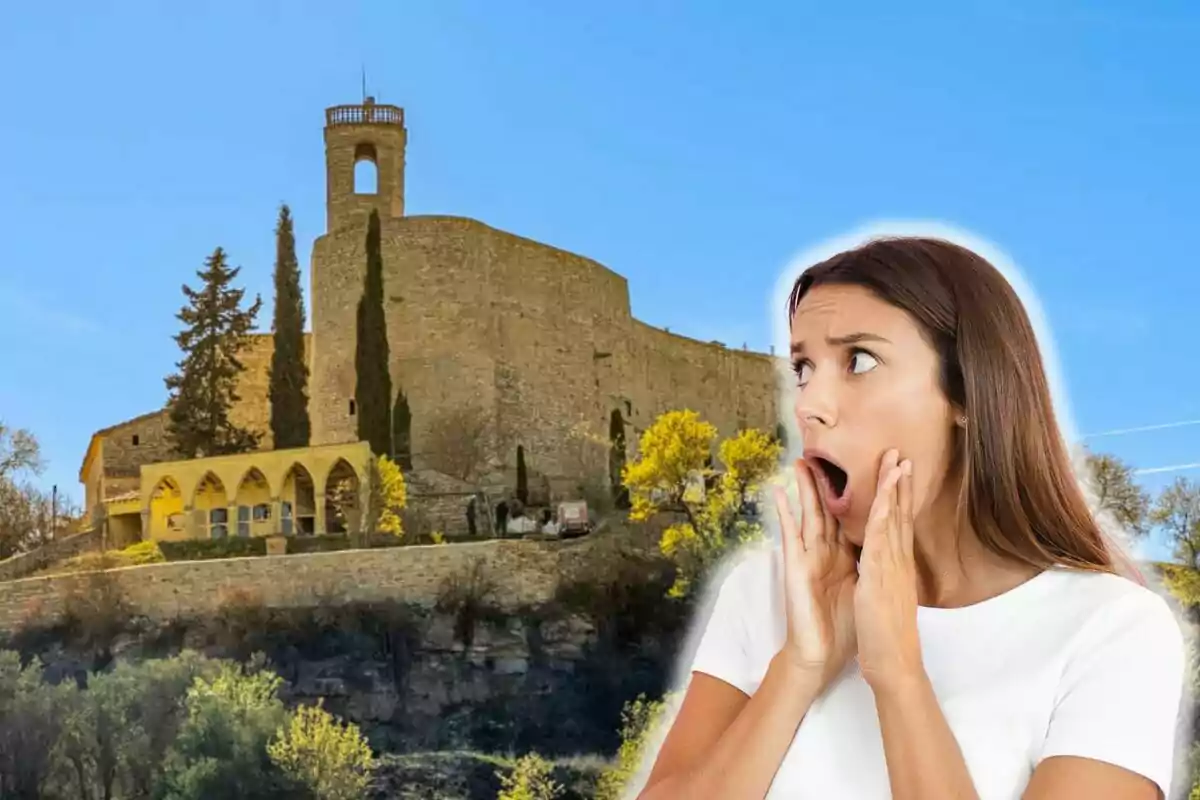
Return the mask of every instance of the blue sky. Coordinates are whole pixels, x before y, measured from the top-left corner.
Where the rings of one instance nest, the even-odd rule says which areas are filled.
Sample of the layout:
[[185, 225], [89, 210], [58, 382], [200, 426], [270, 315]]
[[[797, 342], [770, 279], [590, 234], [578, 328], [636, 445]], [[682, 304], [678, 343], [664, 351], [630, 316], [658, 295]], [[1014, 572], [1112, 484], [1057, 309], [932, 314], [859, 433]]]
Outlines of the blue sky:
[[[109, 1], [60, 5], [6, 3], [0, 9], [0, 153], [5, 154], [0, 207], [5, 254], [0, 277], [0, 419], [38, 433], [50, 465], [41, 480], [80, 497], [76, 472], [91, 431], [160, 406], [172, 362], [180, 289], [216, 245], [225, 247], [250, 289], [269, 299], [274, 219], [281, 200], [292, 205], [303, 265], [323, 223], [322, 109], [360, 99], [360, 68], [379, 101], [405, 105], [409, 128], [408, 211], [464, 215], [595, 258], [628, 277], [636, 316], [687, 335], [765, 350], [773, 329], [764, 304], [780, 270], [800, 250], [881, 217], [941, 219], [997, 243], [1019, 264], [1050, 318], [1080, 431], [1091, 432], [1200, 418], [1200, 376], [1193, 367], [1194, 313], [1200, 278], [1193, 237], [1200, 211], [1200, 10], [1189, 2], [1127, 3], [1001, 2], [892, 3], [768, 4], [737, 14], [728, 3], [347, 2], [161, 3]], [[1097, 439], [1094, 444], [1146, 468], [1200, 461], [1200, 425]], [[1192, 472], [1148, 474], [1145, 485], [1156, 488]]]

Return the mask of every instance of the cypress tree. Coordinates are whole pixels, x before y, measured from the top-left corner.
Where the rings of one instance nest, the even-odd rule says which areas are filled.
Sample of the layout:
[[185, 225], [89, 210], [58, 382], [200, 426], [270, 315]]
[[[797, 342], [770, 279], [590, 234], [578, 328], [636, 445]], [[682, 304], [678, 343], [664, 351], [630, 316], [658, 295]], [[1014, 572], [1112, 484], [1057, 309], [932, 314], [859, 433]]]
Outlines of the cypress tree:
[[614, 409], [610, 417], [610, 429], [609, 433], [610, 443], [610, 477], [612, 496], [618, 509], [625, 509], [629, 507], [629, 496], [628, 491], [623, 482], [623, 472], [626, 462], [626, 441], [624, 420], [619, 409]]
[[389, 370], [389, 353], [384, 306], [380, 221], [377, 211], [373, 209], [370, 214], [366, 239], [366, 267], [363, 292], [357, 310], [356, 372], [357, 430], [359, 440], [368, 442], [374, 455], [384, 455], [391, 451], [391, 384]]
[[241, 308], [245, 290], [231, 286], [241, 269], [228, 266], [224, 250], [219, 247], [205, 260], [205, 268], [196, 272], [203, 284], [198, 291], [184, 285], [182, 290], [188, 302], [176, 315], [184, 327], [174, 338], [184, 355], [176, 365], [178, 371], [164, 379], [169, 393], [167, 433], [174, 449], [181, 457], [188, 459], [248, 452], [258, 447], [260, 434], [234, 425], [229, 418], [229, 412], [240, 399], [235, 385], [244, 367], [238, 356], [248, 340], [262, 302], [259, 296], [247, 310]]
[[778, 422], [776, 427], [775, 436], [776, 440], [782, 447], [787, 448], [787, 435], [785, 426], [782, 422]]
[[305, 313], [290, 209], [285, 203], [280, 209], [276, 232], [276, 257], [274, 275], [275, 298], [272, 327], [273, 349], [269, 375], [270, 421], [275, 449], [282, 449], [308, 446], [311, 430], [306, 394], [308, 370], [305, 358], [303, 333]]
[[411, 438], [411, 412], [404, 390], [400, 389], [397, 394], [395, 404], [392, 411], [393, 460], [397, 462], [403, 470], [412, 471]]
[[523, 445], [518, 445], [517, 454], [517, 461], [516, 465], [517, 471], [516, 482], [517, 480], [516, 491], [517, 498], [524, 504], [528, 504], [528, 478]]

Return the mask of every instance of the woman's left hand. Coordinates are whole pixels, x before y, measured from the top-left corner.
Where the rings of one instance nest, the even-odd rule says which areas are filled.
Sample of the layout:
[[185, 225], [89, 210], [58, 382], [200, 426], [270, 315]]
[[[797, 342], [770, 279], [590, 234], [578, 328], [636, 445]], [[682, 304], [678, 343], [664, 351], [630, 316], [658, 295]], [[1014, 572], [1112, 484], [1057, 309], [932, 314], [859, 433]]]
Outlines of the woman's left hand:
[[913, 498], [911, 461], [900, 462], [898, 450], [890, 450], [883, 458], [877, 490], [865, 530], [854, 602], [858, 645], [858, 659], [863, 676], [876, 695], [910, 684], [924, 676], [917, 622], [917, 579], [913, 548]]

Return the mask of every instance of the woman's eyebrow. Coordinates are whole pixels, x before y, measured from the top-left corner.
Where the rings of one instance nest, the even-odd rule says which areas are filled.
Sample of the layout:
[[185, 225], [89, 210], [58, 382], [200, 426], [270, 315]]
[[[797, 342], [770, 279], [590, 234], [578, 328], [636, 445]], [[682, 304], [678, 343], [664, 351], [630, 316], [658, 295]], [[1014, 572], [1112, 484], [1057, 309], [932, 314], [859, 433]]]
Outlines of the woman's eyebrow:
[[[831, 346], [841, 346], [869, 341], [885, 343], [891, 344], [890, 340], [877, 334], [865, 332], [856, 332], [835, 337], [825, 337], [825, 343]], [[791, 342], [790, 351], [792, 355], [796, 355], [801, 354], [804, 350], [804, 341]]]

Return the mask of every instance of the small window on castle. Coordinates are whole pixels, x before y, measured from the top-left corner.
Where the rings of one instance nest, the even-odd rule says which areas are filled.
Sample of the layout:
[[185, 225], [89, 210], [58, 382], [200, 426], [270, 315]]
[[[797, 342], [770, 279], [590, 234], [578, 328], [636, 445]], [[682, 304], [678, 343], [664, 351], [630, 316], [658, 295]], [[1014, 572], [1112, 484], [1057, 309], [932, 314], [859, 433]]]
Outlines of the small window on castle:
[[349, 413], [352, 417], [356, 412], [356, 404], [354, 399], [349, 400]]
[[132, 437], [132, 445], [137, 447], [140, 443], [139, 435], [135, 434]]

